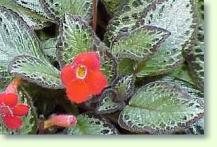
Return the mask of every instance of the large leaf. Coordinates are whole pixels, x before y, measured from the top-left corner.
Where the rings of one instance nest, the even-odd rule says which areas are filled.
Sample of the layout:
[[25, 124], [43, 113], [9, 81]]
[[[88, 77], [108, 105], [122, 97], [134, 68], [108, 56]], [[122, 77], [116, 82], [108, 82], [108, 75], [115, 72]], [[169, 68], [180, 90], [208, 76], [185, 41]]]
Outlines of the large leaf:
[[91, 50], [92, 48], [93, 50], [94, 35], [95, 35], [91, 28], [86, 21], [83, 21], [81, 17], [73, 16], [69, 15], [65, 15], [65, 16], [61, 23], [60, 30], [60, 36], [58, 45], [57, 56], [59, 61], [62, 66], [67, 63], [70, 63], [72, 58], [76, 55], [82, 52]]
[[[139, 18], [141, 17], [142, 13], [145, 9], [153, 0], [127, 0], [119, 2], [121, 5], [115, 9], [117, 9], [115, 15], [111, 20], [108, 25], [106, 34], [105, 35], [105, 40], [109, 43], [113, 41], [113, 39], [117, 37], [119, 33], [123, 32], [127, 32], [130, 33], [131, 28], [135, 25]], [[116, 3], [119, 1], [114, 1], [110, 0], [112, 3]]]
[[155, 52], [159, 46], [170, 34], [168, 31], [163, 29], [152, 26], [144, 26], [141, 28], [139, 28], [129, 33], [124, 33], [118, 36], [114, 42], [113, 41], [112, 49], [112, 53], [115, 57], [120, 58], [128, 58], [136, 60], [142, 61], [146, 59]]
[[58, 70], [47, 62], [42, 61], [39, 59], [26, 55], [20, 55], [22, 56], [18, 56], [10, 63], [9, 68], [10, 73], [15, 74], [13, 75], [19, 76], [29, 81], [36, 83], [41, 86], [43, 87], [57, 89], [63, 88], [62, 87], [59, 75], [60, 75]]
[[162, 43], [160, 48], [158, 52], [151, 58], [147, 61], [138, 76], [157, 75], [167, 73], [171, 71], [175, 67], [184, 61], [181, 52], [184, 46], [191, 41], [192, 37], [194, 34], [196, 26], [194, 8], [194, 4], [193, 0], [157, 0], [147, 8], [144, 12], [141, 20], [139, 21], [141, 25], [152, 25], [160, 27], [165, 29], [171, 32], [171, 35]]
[[191, 87], [186, 87], [184, 89], [182, 84], [168, 81], [155, 81], [144, 86], [139, 89], [131, 99], [128, 106], [126, 106], [119, 116], [119, 122], [120, 126], [124, 128], [133, 132], [138, 132], [142, 133], [146, 132], [153, 133], [171, 133], [179, 129], [184, 129], [190, 126], [199, 119], [203, 116], [204, 110], [204, 100], [196, 93], [193, 92], [196, 90], [191, 90], [190, 91]]
[[79, 16], [86, 20], [90, 21], [92, 17], [92, 4], [93, 6], [92, 0], [57, 0], [39, 0], [40, 2], [43, 6], [48, 16], [55, 18], [63, 17], [65, 13], [68, 14], [74, 15], [75, 16]]
[[[38, 9], [39, 8], [35, 7], [29, 3], [29, 0], [27, 3], [27, 0], [0, 0], [0, 5], [5, 7], [9, 9], [11, 9], [19, 14], [25, 21], [29, 26], [35, 29], [40, 29], [49, 24], [49, 20], [46, 16], [42, 15], [42, 13], [38, 11], [34, 11]], [[38, 2], [34, 2], [34, 4], [36, 3]], [[35, 10], [32, 9], [36, 8], [35, 9]], [[31, 10], [30, 8], [31, 6]]]
[[10, 10], [0, 6], [0, 57], [0, 65], [7, 68], [8, 65], [11, 60], [15, 57], [19, 55], [23, 55], [24, 54], [33, 56], [39, 58], [43, 58], [44, 60], [44, 56], [40, 48], [40, 46], [37, 37], [34, 32], [33, 32], [22, 18], [16, 13]]
[[88, 114], [82, 114], [77, 116], [77, 125], [71, 128], [67, 129], [67, 134], [78, 135], [113, 135], [118, 134], [118, 132], [116, 128], [111, 124], [105, 120], [105, 119]]

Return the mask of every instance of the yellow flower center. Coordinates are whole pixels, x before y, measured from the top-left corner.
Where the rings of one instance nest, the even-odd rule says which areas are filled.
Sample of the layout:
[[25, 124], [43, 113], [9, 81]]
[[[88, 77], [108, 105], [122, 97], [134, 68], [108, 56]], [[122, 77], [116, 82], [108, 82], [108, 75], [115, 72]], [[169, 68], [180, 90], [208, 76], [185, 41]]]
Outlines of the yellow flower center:
[[76, 77], [80, 79], [85, 79], [85, 78], [87, 74], [87, 70], [86, 66], [82, 65], [81, 64], [78, 68], [77, 66], [76, 73]]

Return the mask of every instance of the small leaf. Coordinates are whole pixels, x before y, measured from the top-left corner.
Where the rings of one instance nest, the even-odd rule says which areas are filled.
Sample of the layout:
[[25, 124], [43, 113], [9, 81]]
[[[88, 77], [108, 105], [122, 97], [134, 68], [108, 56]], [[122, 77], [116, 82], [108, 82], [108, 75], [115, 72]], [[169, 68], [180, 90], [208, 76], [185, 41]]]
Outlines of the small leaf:
[[[122, 3], [117, 7], [117, 10], [111, 12], [115, 13], [113, 18], [110, 21], [108, 26], [107, 27], [107, 31], [104, 38], [107, 43], [111, 43], [120, 33], [128, 33], [132, 32], [130, 30], [134, 27], [136, 23], [139, 19], [141, 17], [142, 13], [146, 8], [153, 0], [124, 0], [118, 3]], [[110, 3], [116, 3], [119, 1], [115, 1], [115, 0]], [[106, 0], [108, 1], [110, 0]]]
[[14, 75], [17, 76], [19, 76], [25, 79], [38, 84], [39, 85], [46, 88], [61, 89], [62, 87], [59, 75], [59, 71], [54, 67], [47, 62], [44, 62], [37, 58], [25, 55], [21, 55], [23, 56], [18, 56], [10, 63], [9, 68], [9, 72]]
[[141, 28], [139, 28], [130, 33], [126, 33], [119, 35], [113, 43], [112, 48], [112, 53], [115, 57], [120, 58], [128, 58], [140, 61], [146, 60], [147, 58], [155, 52], [157, 51], [157, 49], [162, 42], [168, 37], [169, 37], [170, 33], [166, 30], [152, 26], [144, 26]]
[[61, 21], [60, 31], [60, 35], [57, 52], [57, 56], [59, 61], [62, 66], [67, 63], [70, 63], [73, 57], [78, 54], [82, 52], [88, 51], [92, 49], [93, 49], [93, 44], [94, 40], [93, 38], [95, 34], [94, 33], [88, 23], [84, 21], [79, 17], [72, 16], [68, 15], [65, 15], [64, 20]]
[[191, 131], [187, 133], [189, 134], [190, 133], [196, 135], [203, 135], [204, 133], [205, 128], [205, 124], [204, 120], [205, 122], [204, 118], [202, 118], [199, 120], [190, 127], [187, 131]]
[[177, 78], [181, 80], [183, 80], [189, 83], [193, 84], [193, 82], [188, 70], [187, 66], [184, 64], [174, 70], [170, 75], [171, 76]]
[[0, 92], [3, 92], [6, 87], [10, 82], [12, 79], [12, 77], [8, 72], [6, 68], [1, 66], [1, 62], [0, 65]]
[[130, 131], [134, 132], [145, 133], [145, 132], [161, 134], [162, 133], [172, 133], [178, 129], [185, 128], [190, 126], [204, 115], [204, 102], [203, 98], [199, 97], [195, 97], [196, 94], [192, 94], [193, 90], [188, 90], [192, 88], [184, 88], [179, 84], [173, 82], [165, 81], [155, 81], [144, 86], [139, 89], [131, 99], [128, 106], [126, 106], [119, 116], [119, 125], [124, 128]]
[[118, 134], [118, 133], [117, 129], [104, 119], [102, 118], [87, 114], [82, 114], [77, 116], [77, 125], [74, 126], [74, 127], [67, 129], [67, 134], [78, 135], [113, 135]]
[[139, 22], [141, 26], [146, 25], [152, 25], [163, 28], [171, 32], [171, 34], [161, 45], [158, 52], [155, 53], [154, 56], [147, 61], [138, 76], [141, 77], [150, 75], [151, 76], [163, 74], [170, 72], [174, 68], [181, 64], [184, 60], [181, 53], [184, 46], [192, 41], [192, 36], [194, 35], [196, 28], [195, 14], [193, 9], [195, 4], [194, 4], [193, 0], [157, 0], [146, 9], [143, 14], [142, 18]]
[[105, 5], [106, 9], [110, 14], [114, 15], [114, 14], [118, 8], [124, 4], [126, 4], [127, 1], [125, 0], [102, 0], [103, 4]]
[[115, 58], [112, 56], [113, 55], [106, 50], [104, 51], [100, 50], [99, 52], [100, 56], [101, 67], [101, 71], [106, 75], [107, 79], [108, 82], [110, 83], [115, 79], [117, 75], [117, 71], [116, 70], [117, 64]]
[[76, 16], [79, 16], [83, 18], [81, 19], [85, 19], [89, 21], [90, 21], [92, 17], [92, 9], [93, 5], [92, 0], [56, 0], [39, 0], [47, 14], [49, 16], [53, 18], [59, 18], [64, 17], [64, 14], [68, 14]]
[[187, 49], [183, 51], [184, 53], [185, 58], [188, 64], [189, 69], [194, 81], [196, 86], [202, 91], [204, 91], [204, 81], [205, 79], [204, 70], [205, 72], [204, 68], [205, 68], [204, 58], [205, 44], [201, 42], [201, 43], [198, 42], [197, 46], [195, 46], [191, 48]]
[[116, 79], [118, 80], [115, 80], [112, 87], [115, 92], [116, 92], [116, 96], [113, 100], [117, 102], [129, 100], [127, 99], [129, 98], [133, 95], [135, 88], [135, 82], [136, 80], [134, 75], [128, 75], [130, 76], [126, 76]]
[[124, 58], [126, 59], [121, 59], [117, 65], [117, 72], [118, 76], [130, 75], [133, 74], [136, 66], [136, 61], [133, 60], [128, 58]]
[[121, 102], [122, 103], [118, 103], [113, 101], [116, 97], [116, 93], [111, 89], [107, 89], [109, 90], [105, 90], [101, 96], [100, 99], [100, 101], [96, 109], [96, 112], [99, 114], [110, 114], [122, 109], [123, 109], [123, 108], [125, 105], [125, 103]]
[[57, 38], [50, 38], [44, 41], [42, 41], [42, 48], [45, 54], [46, 55], [52, 58], [52, 59], [56, 59], [56, 52]]

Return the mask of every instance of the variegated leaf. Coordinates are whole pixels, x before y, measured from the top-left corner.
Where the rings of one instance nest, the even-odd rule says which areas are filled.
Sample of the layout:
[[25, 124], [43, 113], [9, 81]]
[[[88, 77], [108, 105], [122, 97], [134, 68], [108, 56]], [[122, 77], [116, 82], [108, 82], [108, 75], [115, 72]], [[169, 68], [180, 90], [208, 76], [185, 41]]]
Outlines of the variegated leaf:
[[192, 76], [196, 86], [201, 90], [204, 91], [204, 83], [205, 77], [204, 73], [205, 71], [204, 54], [205, 48], [205, 44], [201, 42], [202, 43], [198, 43], [197, 46], [195, 46], [189, 49], [184, 50], [184, 55], [188, 64]]
[[3, 6], [7, 8], [12, 10], [20, 15], [20, 18], [21, 16], [23, 20], [24, 18], [24, 20], [28, 25], [29, 26], [35, 29], [40, 29], [44, 27], [49, 25], [50, 18], [49, 20], [46, 16], [40, 15], [43, 14], [35, 11], [33, 11], [28, 8], [23, 6], [18, 3], [17, 4], [18, 0], [0, 0], [0, 6]]
[[56, 38], [50, 38], [44, 41], [42, 41], [42, 48], [45, 54], [46, 55], [50, 57], [51, 57], [51, 58], [56, 60], [56, 50], [57, 48], [56, 47], [58, 39]]
[[0, 65], [6, 68], [11, 60], [15, 57], [19, 55], [23, 55], [24, 54], [33, 56], [39, 58], [43, 58], [44, 60], [44, 56], [41, 49], [36, 35], [35, 34], [29, 27], [23, 19], [16, 13], [10, 10], [0, 6]]
[[160, 27], [165, 29], [171, 32], [171, 34], [161, 45], [159, 51], [155, 53], [153, 57], [148, 60], [145, 64], [138, 76], [146, 76], [150, 75], [150, 76], [162, 74], [170, 72], [172, 69], [182, 63], [183, 63], [183, 59], [181, 51], [187, 43], [191, 42], [196, 29], [195, 13], [194, 8], [195, 4], [194, 4], [193, 0], [157, 0], [147, 8], [144, 12], [141, 20], [139, 21], [141, 25], [152, 25]]
[[142, 27], [137, 29], [132, 32], [124, 34], [119, 35], [113, 43], [111, 49], [112, 47], [112, 53], [115, 57], [119, 59], [128, 58], [135, 60], [142, 61], [146, 60], [148, 57], [157, 51], [157, 49], [161, 43], [165, 41], [165, 39], [169, 37], [170, 33], [166, 30], [152, 26], [144, 26]]
[[39, 1], [40, 0], [11, 0], [22, 6], [26, 8], [30, 9], [30, 10], [40, 14], [40, 15], [47, 16], [42, 7]]
[[64, 14], [68, 14], [76, 16], [80, 16], [83, 19], [90, 21], [92, 17], [92, 9], [93, 5], [92, 0], [56, 0], [39, 0], [41, 4], [42, 6], [43, 4], [44, 9], [47, 14], [48, 15], [53, 18], [59, 18], [64, 17]]
[[113, 135], [118, 134], [118, 132], [116, 128], [111, 124], [104, 119], [103, 118], [94, 116], [90, 114], [82, 114], [77, 116], [77, 124], [75, 126], [68, 129], [67, 130], [67, 134], [70, 135], [70, 134], [73, 135]]
[[57, 57], [59, 61], [61, 66], [64, 66], [64, 64], [69, 63], [70, 63], [72, 58], [76, 55], [82, 52], [89, 51], [93, 49], [94, 37], [95, 35], [91, 28], [86, 21], [83, 21], [81, 17], [78, 17], [69, 15], [65, 15], [65, 16], [61, 23], [60, 30], [60, 37], [59, 39], [57, 53]]
[[117, 74], [116, 67], [117, 69], [117, 64], [115, 59], [112, 55], [111, 53], [110, 53], [106, 50], [102, 51], [104, 50], [100, 50], [99, 52], [100, 56], [101, 67], [101, 71], [106, 75], [107, 79], [108, 82], [110, 83], [116, 78]]
[[127, 75], [129, 76], [125, 76], [117, 79], [112, 83], [112, 87], [116, 94], [116, 96], [113, 100], [116, 102], [120, 102], [128, 100], [133, 94], [135, 89], [135, 82], [136, 80], [134, 75]]
[[118, 9], [119, 8], [121, 7], [122, 9], [121, 5], [122, 6], [128, 2], [128, 0], [102, 0], [103, 4], [105, 5], [106, 9], [110, 14], [111, 15], [113, 16]]
[[[108, 25], [106, 34], [105, 35], [105, 40], [107, 43], [111, 43], [115, 37], [116, 38], [119, 34], [120, 33], [130, 33], [130, 31], [139, 19], [141, 17], [142, 13], [146, 8], [153, 0], [130, 0], [122, 2], [123, 4], [124, 5], [120, 5], [117, 9], [117, 15], [116, 12], [114, 18], [112, 18]], [[113, 0], [112, 2], [114, 3]]]
[[0, 92], [3, 92], [6, 87], [10, 82], [12, 79], [12, 77], [8, 72], [7, 68], [1, 66], [1, 63], [0, 66]]
[[47, 88], [57, 89], [61, 89], [62, 87], [61, 81], [59, 75], [60, 75], [58, 70], [53, 66], [50, 63], [42, 61], [39, 59], [26, 55], [20, 55], [22, 56], [18, 56], [10, 63], [9, 68], [9, 72], [14, 75], [17, 76], [19, 76], [25, 79], [34, 83], [36, 83], [41, 86]]
[[122, 109], [123, 109], [123, 108], [125, 105], [125, 103], [121, 102], [122, 103], [118, 103], [113, 101], [116, 97], [117, 96], [115, 92], [111, 89], [108, 89], [104, 91], [100, 98], [100, 101], [96, 109], [96, 112], [99, 114], [110, 114]]
[[204, 111], [204, 101], [201, 97], [194, 93], [195, 90], [191, 90], [190, 91], [191, 87], [185, 88], [178, 83], [166, 81], [155, 81], [144, 86], [139, 89], [131, 99], [128, 106], [125, 107], [119, 116], [119, 124], [121, 127], [133, 132], [144, 133], [146, 132], [159, 134], [164, 133], [172, 133], [179, 129], [184, 129], [190, 126], [199, 119], [203, 117]]

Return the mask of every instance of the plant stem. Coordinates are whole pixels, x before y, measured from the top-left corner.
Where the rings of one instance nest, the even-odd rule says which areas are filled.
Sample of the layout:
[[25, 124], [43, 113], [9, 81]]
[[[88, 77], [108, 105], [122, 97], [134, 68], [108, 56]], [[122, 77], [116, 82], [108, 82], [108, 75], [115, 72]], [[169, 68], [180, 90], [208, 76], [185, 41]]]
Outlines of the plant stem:
[[93, 27], [92, 25], [94, 31], [96, 32], [97, 24], [97, 6], [98, 0], [93, 0], [93, 25], [92, 23]]

